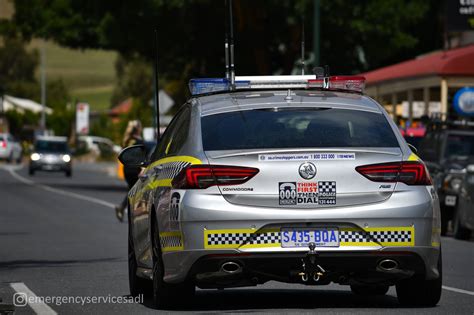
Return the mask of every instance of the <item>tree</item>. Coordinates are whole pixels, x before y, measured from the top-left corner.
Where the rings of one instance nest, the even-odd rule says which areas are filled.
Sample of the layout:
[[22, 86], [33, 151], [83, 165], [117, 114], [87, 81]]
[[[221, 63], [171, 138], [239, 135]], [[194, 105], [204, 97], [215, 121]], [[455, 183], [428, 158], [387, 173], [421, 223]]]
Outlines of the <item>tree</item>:
[[[15, 17], [4, 29], [22, 34], [25, 38], [38, 37], [52, 39], [65, 46], [76, 48], [100, 48], [118, 50], [127, 60], [144, 59], [150, 66], [154, 56], [154, 29], [158, 28], [159, 46], [159, 66], [161, 82], [180, 82], [180, 88], [174, 88], [184, 100], [185, 83], [193, 76], [223, 76], [224, 68], [224, 2], [209, 0], [136, 0], [132, 1], [94, 0], [15, 0]], [[330, 64], [333, 73], [350, 74], [372, 69], [408, 58], [441, 47], [440, 1], [412, 0], [321, 0], [321, 64]], [[236, 52], [236, 70], [238, 74], [250, 75], [280, 73], [289, 74], [300, 57], [301, 25], [302, 16], [305, 15], [306, 27], [306, 46], [312, 48], [313, 1], [307, 0], [280, 1], [276, 0], [234, 0]]]
[[75, 117], [75, 113], [71, 105], [71, 97], [66, 86], [62, 80], [58, 78], [58, 80], [49, 81], [47, 84], [47, 99], [46, 103], [53, 109], [53, 113], [47, 117], [47, 128], [54, 130], [56, 135], [67, 136], [71, 135], [71, 129]]
[[152, 99], [153, 75], [152, 70], [153, 72], [152, 64], [137, 56], [131, 56], [128, 60], [123, 56], [119, 56], [116, 62], [117, 84], [114, 91], [111, 102], [114, 105], [130, 97], [139, 99], [141, 103], [146, 104]]
[[7, 94], [26, 98], [37, 99], [39, 95], [39, 89], [35, 77], [35, 70], [38, 64], [38, 55], [37, 51], [28, 52], [25, 48], [23, 41], [17, 38], [11, 38], [7, 37], [3, 39], [3, 44], [0, 48], [0, 86], [2, 86], [5, 94]]

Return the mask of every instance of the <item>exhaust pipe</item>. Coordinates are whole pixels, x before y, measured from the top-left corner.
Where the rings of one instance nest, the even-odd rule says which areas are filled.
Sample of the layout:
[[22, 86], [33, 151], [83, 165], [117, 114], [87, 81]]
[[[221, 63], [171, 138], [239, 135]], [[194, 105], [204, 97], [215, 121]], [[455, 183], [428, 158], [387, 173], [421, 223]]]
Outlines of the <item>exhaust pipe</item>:
[[398, 263], [396, 260], [390, 259], [384, 259], [379, 262], [378, 265], [379, 268], [384, 271], [390, 271], [394, 270], [398, 268]]
[[222, 264], [220, 269], [224, 272], [229, 274], [233, 274], [240, 273], [242, 270], [242, 268], [240, 264], [233, 261], [229, 261]]

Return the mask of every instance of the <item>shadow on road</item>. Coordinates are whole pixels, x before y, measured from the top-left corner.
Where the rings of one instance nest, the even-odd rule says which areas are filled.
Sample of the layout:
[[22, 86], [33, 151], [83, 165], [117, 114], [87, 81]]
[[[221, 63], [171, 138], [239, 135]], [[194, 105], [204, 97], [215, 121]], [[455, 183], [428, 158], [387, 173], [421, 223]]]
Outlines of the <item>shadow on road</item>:
[[[175, 310], [192, 312], [201, 311], [240, 311], [257, 309], [307, 309], [330, 308], [401, 308], [396, 297], [387, 295], [383, 296], [365, 296], [355, 295], [349, 291], [329, 290], [302, 290], [268, 289], [232, 289], [223, 291], [213, 290], [209, 290], [197, 291], [195, 296], [192, 301], [185, 302]], [[145, 298], [144, 305], [150, 308], [154, 308], [153, 302], [151, 298]]]
[[124, 185], [96, 184], [75, 184], [53, 183], [49, 183], [46, 185], [54, 188], [73, 189], [87, 190], [96, 191], [114, 191], [127, 192], [128, 188]]
[[10, 269], [31, 268], [35, 268], [42, 267], [40, 268], [48, 267], [69, 266], [79, 264], [85, 264], [103, 262], [115, 262], [124, 261], [127, 259], [119, 256], [114, 258], [89, 259], [67, 260], [20, 260], [6, 261], [0, 262], [0, 269]]

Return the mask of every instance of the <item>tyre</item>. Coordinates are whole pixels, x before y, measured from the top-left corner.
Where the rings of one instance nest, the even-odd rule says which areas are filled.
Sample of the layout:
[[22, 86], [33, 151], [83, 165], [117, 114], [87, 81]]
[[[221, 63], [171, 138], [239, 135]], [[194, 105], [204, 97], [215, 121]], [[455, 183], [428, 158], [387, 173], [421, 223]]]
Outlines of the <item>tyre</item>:
[[471, 231], [463, 226], [461, 222], [461, 220], [458, 211], [456, 211], [453, 221], [453, 230], [454, 238], [457, 239], [461, 240], [465, 240], [469, 239], [471, 235]]
[[30, 168], [29, 170], [29, 174], [30, 176], [34, 176], [35, 172], [34, 170]]
[[73, 171], [69, 170], [65, 172], [66, 177], [71, 177], [72, 176], [72, 172]]
[[396, 290], [399, 303], [404, 306], [427, 307], [434, 307], [440, 300], [442, 288], [442, 256], [440, 251], [438, 262], [439, 277], [437, 279], [427, 280], [422, 276], [415, 276], [409, 279], [400, 281], [396, 286]]
[[187, 282], [179, 284], [171, 284], [167, 283], [163, 280], [164, 272], [164, 268], [159, 237], [159, 232], [156, 220], [154, 220], [154, 227], [152, 231], [153, 263], [153, 300], [156, 308], [161, 309], [173, 309], [185, 306], [192, 298], [195, 292], [195, 288], [194, 284]]
[[137, 265], [131, 229], [129, 224], [128, 243], [128, 267], [129, 287], [131, 296], [137, 297], [141, 294], [146, 295], [150, 295], [152, 291], [153, 284], [151, 280], [148, 280], [137, 276]]
[[359, 295], [369, 295], [367, 296], [376, 295], [384, 295], [388, 292], [389, 288], [389, 286], [379, 285], [351, 285], [351, 290], [354, 294]]
[[13, 151], [12, 151], [7, 159], [8, 164], [9, 163], [13, 163], [14, 160]]

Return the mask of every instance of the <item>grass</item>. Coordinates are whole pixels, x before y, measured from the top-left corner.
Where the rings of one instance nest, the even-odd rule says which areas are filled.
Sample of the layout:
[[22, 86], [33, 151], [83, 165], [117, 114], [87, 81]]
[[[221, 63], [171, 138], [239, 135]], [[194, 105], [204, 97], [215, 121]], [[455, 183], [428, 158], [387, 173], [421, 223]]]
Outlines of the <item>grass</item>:
[[113, 85], [106, 85], [104, 86], [100, 86], [93, 88], [82, 88], [74, 90], [73, 97], [74, 100], [83, 101], [89, 103], [93, 109], [98, 110], [105, 110], [110, 108], [110, 100], [112, 93], [113, 89]]
[[[117, 55], [115, 52], [100, 50], [79, 50], [62, 47], [52, 42], [45, 42], [46, 62], [46, 71], [47, 79], [57, 79], [61, 78], [69, 89], [72, 98], [89, 103], [92, 110], [98, 110], [110, 108], [110, 100], [115, 82], [116, 82], [114, 65]], [[30, 49], [41, 49], [43, 41], [38, 40], [33, 40], [30, 45]], [[39, 68], [37, 74], [39, 80]]]

